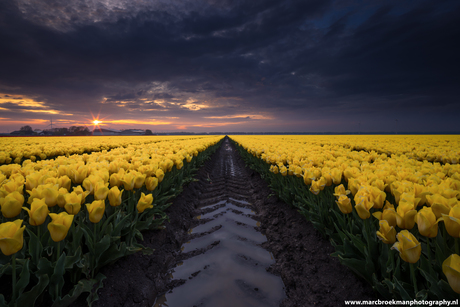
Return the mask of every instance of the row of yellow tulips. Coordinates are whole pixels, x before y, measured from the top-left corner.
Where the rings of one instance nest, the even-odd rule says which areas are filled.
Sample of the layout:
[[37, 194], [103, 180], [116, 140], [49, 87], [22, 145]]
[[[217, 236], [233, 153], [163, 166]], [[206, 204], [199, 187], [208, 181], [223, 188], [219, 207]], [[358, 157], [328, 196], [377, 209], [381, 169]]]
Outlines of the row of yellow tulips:
[[[201, 153], [213, 147], [223, 137], [203, 137], [186, 140], [157, 142], [153, 144], [135, 145], [114, 149], [109, 152], [97, 152], [34, 162], [25, 160], [22, 165], [12, 164], [0, 166], [0, 202], [2, 214], [0, 228], [0, 277], [5, 273], [13, 276], [13, 287], [9, 305], [33, 305], [38, 297], [43, 300], [40, 304], [47, 304], [47, 298], [43, 291], [46, 287], [50, 289], [48, 300], [56, 306], [67, 306], [83, 292], [90, 292], [89, 303], [96, 299], [95, 288], [102, 286], [103, 275], [97, 273], [99, 268], [125, 255], [142, 250], [150, 252], [137, 243], [137, 239], [142, 239], [141, 230], [157, 227], [168, 217], [164, 213], [168, 200], [180, 192], [181, 185], [188, 180], [194, 169], [209, 153]], [[32, 290], [24, 293], [23, 279], [16, 280], [16, 270], [22, 270], [20, 276], [24, 276], [26, 270], [33, 272]], [[75, 283], [74, 289], [62, 297], [62, 292], [64, 275]], [[0, 293], [0, 306], [5, 300], [4, 295]], [[80, 279], [80, 274], [84, 274], [86, 278]]]
[[116, 148], [125, 148], [134, 145], [139, 145], [141, 146], [166, 141], [166, 142], [186, 140], [200, 139], [204, 136], [107, 136], [103, 137], [97, 136], [90, 136], [80, 137], [76, 136], [74, 137], [8, 137], [0, 138], [0, 165], [14, 163], [18, 164], [25, 160], [29, 159], [33, 162], [60, 156], [66, 156], [76, 154], [80, 155], [84, 153], [107, 151]]
[[[399, 252], [401, 259], [409, 263], [419, 262], [422, 249], [421, 238], [428, 261], [415, 267], [410, 266], [413, 296], [421, 297], [428, 296], [427, 292], [419, 291], [420, 286], [414, 278], [418, 275], [440, 283], [443, 277], [427, 267], [436, 263], [442, 270], [454, 292], [460, 293], [460, 267], [458, 245], [458, 238], [460, 234], [460, 165], [448, 163], [457, 161], [458, 154], [447, 159], [439, 159], [441, 163], [422, 160], [420, 154], [407, 155], [413, 143], [404, 143], [399, 137], [398, 151], [401, 155], [361, 151], [357, 152], [353, 149], [362, 148], [374, 149], [373, 137], [366, 143], [361, 136], [345, 136], [349, 140], [358, 140], [360, 145], [352, 146], [345, 144], [336, 136], [322, 137], [322, 146], [318, 147], [313, 136], [250, 136], [233, 136], [236, 142], [262, 164], [253, 161], [259, 171], [273, 173], [271, 185], [291, 192], [280, 191], [280, 196], [297, 207], [310, 220], [335, 242], [337, 254], [342, 262], [352, 267], [382, 292], [395, 291], [372, 280], [379, 274], [378, 269], [386, 260], [392, 274], [380, 273], [387, 284], [398, 285], [398, 281], [392, 283], [388, 280], [401, 278], [391, 253], [374, 239], [379, 239]], [[372, 268], [375, 274], [366, 274], [356, 267], [357, 261], [351, 258], [356, 257], [364, 260], [358, 263]], [[421, 148], [430, 148], [433, 144], [423, 144], [429, 138], [422, 136], [407, 136], [411, 140], [418, 140]], [[457, 135], [443, 138], [453, 144], [459, 139]], [[427, 287], [433, 292], [442, 293], [439, 285]], [[391, 136], [386, 138], [386, 144], [395, 139]], [[374, 220], [380, 222], [377, 230]], [[410, 292], [400, 289], [399, 294]], [[458, 152], [458, 148], [453, 147], [452, 152]], [[342, 218], [336, 211], [347, 216]], [[386, 137], [379, 135], [379, 141]], [[347, 215], [359, 218], [354, 220]], [[328, 229], [327, 223], [334, 226]], [[309, 196], [303, 191], [309, 191]]]

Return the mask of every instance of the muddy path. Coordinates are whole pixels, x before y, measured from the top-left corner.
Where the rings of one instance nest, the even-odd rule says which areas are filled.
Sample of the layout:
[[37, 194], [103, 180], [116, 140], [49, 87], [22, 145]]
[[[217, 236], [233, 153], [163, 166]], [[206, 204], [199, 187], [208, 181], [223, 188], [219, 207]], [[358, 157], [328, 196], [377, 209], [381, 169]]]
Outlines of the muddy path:
[[[176, 199], [167, 212], [170, 217], [164, 230], [145, 232], [143, 244], [156, 250], [153, 254], [148, 256], [137, 254], [121, 259], [111, 266], [104, 268], [102, 273], [107, 276], [103, 289], [99, 290], [99, 300], [92, 306], [167, 306], [171, 307], [206, 306], [343, 306], [345, 300], [375, 299], [376, 295], [369, 286], [331, 256], [333, 249], [296, 210], [279, 200], [268, 187], [258, 174], [247, 168], [231, 143], [227, 139], [213, 156], [198, 172], [195, 182], [190, 183]], [[85, 306], [84, 296], [73, 306]]]

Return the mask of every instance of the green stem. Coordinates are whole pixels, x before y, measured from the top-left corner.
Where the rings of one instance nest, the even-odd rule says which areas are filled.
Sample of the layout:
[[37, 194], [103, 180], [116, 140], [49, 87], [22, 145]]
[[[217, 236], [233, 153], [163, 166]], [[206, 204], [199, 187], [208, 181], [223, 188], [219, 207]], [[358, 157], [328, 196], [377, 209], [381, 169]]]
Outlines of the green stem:
[[430, 269], [431, 267], [431, 262], [432, 258], [431, 253], [430, 240], [431, 239], [427, 237], [427, 250], [428, 258], [430, 265]]
[[16, 254], [13, 254], [12, 257], [12, 300], [10, 301], [14, 302], [16, 299]]
[[414, 287], [415, 295], [418, 293], [417, 282], [415, 275], [415, 265], [414, 263], [410, 263], [410, 271], [412, 282]]
[[56, 254], [56, 262], [57, 262], [60, 256], [60, 254], [61, 250], [60, 252], [61, 246], [61, 241], [59, 241], [58, 243], [57, 241]]

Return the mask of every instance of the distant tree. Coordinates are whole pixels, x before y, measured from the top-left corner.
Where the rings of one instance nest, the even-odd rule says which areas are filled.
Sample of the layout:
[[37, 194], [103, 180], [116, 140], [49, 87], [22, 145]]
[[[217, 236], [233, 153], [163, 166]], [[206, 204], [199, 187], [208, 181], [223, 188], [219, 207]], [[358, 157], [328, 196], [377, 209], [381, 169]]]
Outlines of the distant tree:
[[78, 136], [87, 135], [91, 135], [91, 133], [87, 127], [81, 126], [72, 126], [67, 130], [69, 131], [69, 135], [74, 135]]
[[146, 129], [145, 131], [145, 135], [153, 135], [152, 131], [150, 129]]
[[33, 134], [33, 130], [31, 126], [27, 125], [20, 128], [20, 134], [28, 135], [29, 134]]

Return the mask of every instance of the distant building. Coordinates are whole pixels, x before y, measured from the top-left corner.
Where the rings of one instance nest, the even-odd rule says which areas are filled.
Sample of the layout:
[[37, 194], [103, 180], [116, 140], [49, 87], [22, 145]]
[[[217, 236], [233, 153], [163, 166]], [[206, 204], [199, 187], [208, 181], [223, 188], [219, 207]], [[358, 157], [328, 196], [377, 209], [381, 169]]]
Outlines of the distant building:
[[95, 136], [102, 136], [121, 135], [121, 133], [122, 131], [114, 129], [106, 128], [96, 128], [92, 131], [92, 135]]
[[137, 129], [126, 129], [121, 131], [121, 135], [143, 135], [145, 134], [145, 130]]

